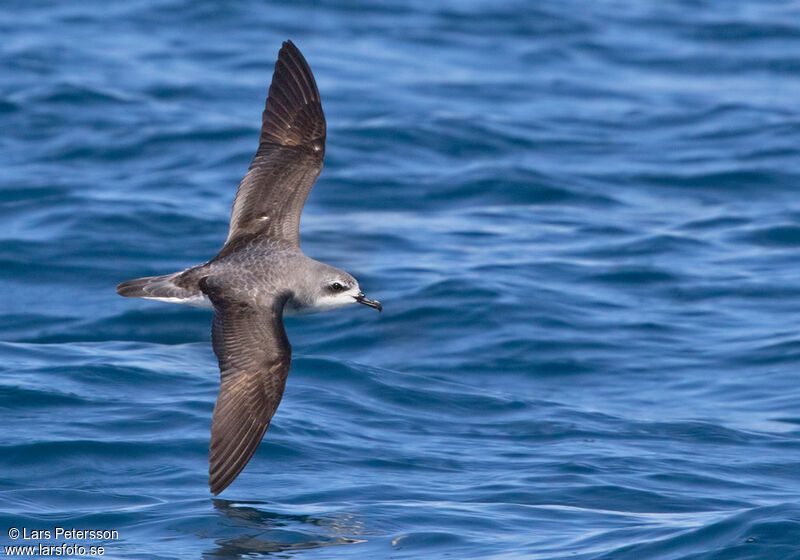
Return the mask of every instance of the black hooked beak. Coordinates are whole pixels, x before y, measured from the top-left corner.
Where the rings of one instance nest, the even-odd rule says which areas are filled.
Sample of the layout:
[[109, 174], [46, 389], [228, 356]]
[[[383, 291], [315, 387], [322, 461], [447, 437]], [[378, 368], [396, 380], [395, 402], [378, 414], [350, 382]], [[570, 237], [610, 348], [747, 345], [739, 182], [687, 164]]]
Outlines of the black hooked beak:
[[354, 296], [354, 298], [358, 303], [377, 309], [380, 313], [382, 310], [382, 305], [380, 301], [372, 299], [367, 298], [363, 293], [364, 292], [359, 292], [358, 296]]

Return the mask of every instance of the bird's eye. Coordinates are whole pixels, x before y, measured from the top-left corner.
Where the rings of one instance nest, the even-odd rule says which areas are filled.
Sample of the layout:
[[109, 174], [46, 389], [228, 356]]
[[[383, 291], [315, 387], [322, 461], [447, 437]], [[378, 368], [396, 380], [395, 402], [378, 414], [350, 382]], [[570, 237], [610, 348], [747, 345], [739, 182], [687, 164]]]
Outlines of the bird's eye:
[[345, 289], [343, 285], [342, 284], [338, 282], [333, 282], [335, 283], [330, 284], [330, 289], [335, 292], [339, 292], [344, 290]]

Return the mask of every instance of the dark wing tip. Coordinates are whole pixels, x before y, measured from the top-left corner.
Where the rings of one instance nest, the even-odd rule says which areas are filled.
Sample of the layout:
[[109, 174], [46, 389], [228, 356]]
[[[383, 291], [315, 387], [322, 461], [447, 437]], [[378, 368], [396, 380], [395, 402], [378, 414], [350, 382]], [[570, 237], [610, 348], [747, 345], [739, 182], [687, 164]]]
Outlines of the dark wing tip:
[[[289, 359], [275, 361], [272, 366], [252, 374], [231, 371], [221, 363], [223, 381], [214, 410], [209, 451], [209, 486], [212, 493], [216, 496], [232, 483], [252, 458], [260, 444], [281, 399], [289, 364]], [[221, 353], [218, 330], [215, 334], [215, 352]], [[226, 336], [238, 339], [240, 331], [235, 329]], [[253, 325], [246, 323], [237, 327], [246, 328]], [[218, 320], [218, 313], [215, 309], [215, 325]]]
[[301, 52], [292, 41], [288, 40], [283, 43], [278, 55], [262, 119], [261, 141], [287, 146], [312, 146], [315, 152], [323, 150], [326, 131], [326, 126], [318, 89], [312, 72]]
[[269, 417], [264, 418], [268, 413], [263, 411], [254, 417], [250, 416], [247, 410], [240, 406], [236, 407], [218, 402], [218, 409], [215, 413], [212, 430], [212, 438], [209, 456], [209, 483], [210, 491], [215, 495], [219, 494], [233, 482], [248, 463], [258, 448], [269, 424]]
[[[301, 56], [300, 52], [296, 45], [295, 45], [291, 39], [288, 39], [282, 42], [282, 48], [281, 50], [287, 49], [288, 50], [292, 50]], [[280, 53], [279, 51], [279, 55], [280, 57]]]

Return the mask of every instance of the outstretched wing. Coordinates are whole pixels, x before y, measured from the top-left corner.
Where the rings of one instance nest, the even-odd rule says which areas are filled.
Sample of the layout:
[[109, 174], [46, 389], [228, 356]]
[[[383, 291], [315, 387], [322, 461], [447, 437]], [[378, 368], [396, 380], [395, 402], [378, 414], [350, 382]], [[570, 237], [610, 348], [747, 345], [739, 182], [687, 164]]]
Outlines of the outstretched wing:
[[221, 375], [221, 385], [212, 420], [210, 451], [209, 484], [212, 494], [219, 494], [235, 479], [252, 457], [260, 443], [281, 400], [291, 360], [291, 349], [282, 323], [282, 311], [285, 299], [276, 298], [271, 309], [257, 308], [249, 304], [224, 300], [203, 281], [202, 286], [214, 305], [212, 332], [213, 349], [218, 358]]
[[307, 197], [322, 168], [325, 148], [326, 124], [315, 79], [303, 56], [291, 41], [285, 41], [279, 53], [262, 120], [260, 143], [248, 172], [240, 184], [233, 206], [227, 245], [239, 236], [258, 234], [286, 240], [299, 246], [299, 228], [300, 216]]

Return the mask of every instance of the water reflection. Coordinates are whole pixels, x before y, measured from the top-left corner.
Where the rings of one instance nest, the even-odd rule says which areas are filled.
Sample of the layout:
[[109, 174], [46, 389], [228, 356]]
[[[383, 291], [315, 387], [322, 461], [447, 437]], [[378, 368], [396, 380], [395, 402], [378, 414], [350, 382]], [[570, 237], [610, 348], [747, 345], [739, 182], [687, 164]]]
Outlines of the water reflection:
[[214, 539], [215, 548], [203, 554], [202, 558], [233, 558], [248, 557], [319, 548], [329, 546], [362, 543], [366, 540], [353, 537], [364, 534], [363, 523], [350, 514], [344, 513], [335, 513], [327, 515], [311, 515], [280, 513], [268, 510], [269, 503], [261, 501], [233, 501], [221, 499], [212, 499], [214, 509], [221, 514], [219, 526], [214, 535], [206, 535]]

